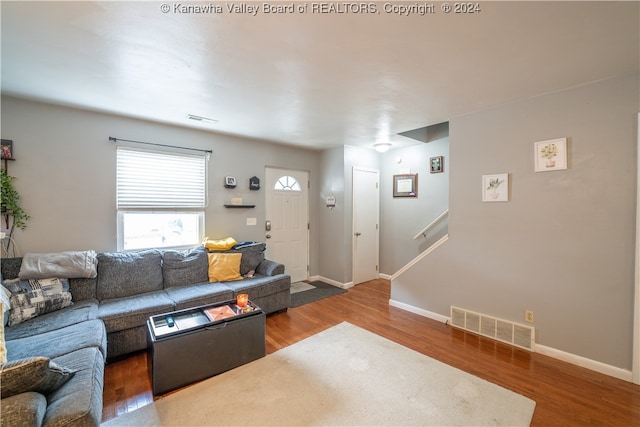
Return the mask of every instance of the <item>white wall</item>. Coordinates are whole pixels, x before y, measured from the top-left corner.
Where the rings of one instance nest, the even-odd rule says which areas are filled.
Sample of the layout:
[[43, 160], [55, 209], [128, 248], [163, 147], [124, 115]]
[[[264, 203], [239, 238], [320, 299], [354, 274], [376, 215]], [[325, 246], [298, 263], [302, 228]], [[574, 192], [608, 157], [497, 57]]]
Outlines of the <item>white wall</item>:
[[[264, 241], [264, 191], [249, 191], [247, 182], [251, 176], [258, 176], [264, 182], [265, 166], [309, 170], [312, 178], [311, 194], [317, 194], [319, 190], [312, 177], [318, 178], [319, 152], [173, 126], [29, 101], [2, 96], [2, 139], [13, 139], [16, 161], [9, 163], [9, 173], [17, 178], [15, 183], [23, 198], [23, 207], [31, 216], [27, 230], [15, 232], [15, 238], [21, 252], [37, 252], [93, 249], [97, 251], [116, 251], [116, 218], [115, 187], [116, 171], [115, 144], [107, 141], [109, 136], [119, 138], [213, 150], [209, 166], [209, 205], [206, 210], [206, 235], [211, 238], [234, 237], [237, 241], [249, 240]], [[317, 197], [310, 199], [311, 239], [310, 257], [313, 265], [318, 265], [317, 224]], [[246, 204], [256, 204], [256, 209], [227, 209], [222, 206], [230, 201], [231, 197], [243, 197]], [[233, 191], [223, 188], [223, 178], [227, 175], [235, 176], [240, 184]], [[257, 226], [246, 226], [247, 217], [257, 218]]]
[[[525, 309], [534, 310], [537, 342], [546, 346], [623, 369], [631, 369], [634, 283], [634, 240], [636, 185], [636, 117], [640, 107], [638, 74], [600, 82], [455, 118], [450, 121], [450, 192], [449, 241], [392, 283], [391, 299], [446, 317], [452, 305], [523, 323]], [[535, 174], [533, 165], [534, 141], [568, 137], [569, 169]], [[508, 172], [511, 178], [511, 200], [506, 203], [482, 203], [481, 198], [481, 175]]]

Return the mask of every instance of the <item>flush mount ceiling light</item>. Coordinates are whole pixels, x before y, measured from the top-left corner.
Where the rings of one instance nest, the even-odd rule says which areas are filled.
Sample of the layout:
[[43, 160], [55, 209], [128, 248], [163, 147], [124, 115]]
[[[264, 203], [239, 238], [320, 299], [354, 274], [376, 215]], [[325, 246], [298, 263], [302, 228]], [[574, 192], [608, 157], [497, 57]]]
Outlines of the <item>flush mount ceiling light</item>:
[[383, 153], [390, 149], [391, 147], [391, 143], [377, 143], [373, 145], [373, 148], [377, 151], [381, 153]]
[[217, 123], [220, 121], [218, 120], [201, 116], [194, 115], [192, 114], [188, 114], [187, 117], [192, 120], [196, 121], [213, 123]]

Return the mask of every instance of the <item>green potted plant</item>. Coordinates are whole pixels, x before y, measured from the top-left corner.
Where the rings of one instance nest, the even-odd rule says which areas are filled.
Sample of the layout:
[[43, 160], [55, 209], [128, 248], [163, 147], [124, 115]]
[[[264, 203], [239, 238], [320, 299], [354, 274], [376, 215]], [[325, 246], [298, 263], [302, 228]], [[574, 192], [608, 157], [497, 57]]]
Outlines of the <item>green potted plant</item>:
[[21, 206], [21, 198], [14, 186], [15, 177], [9, 175], [5, 169], [2, 169], [0, 173], [0, 187], [1, 191], [0, 196], [0, 203], [3, 216], [10, 215], [13, 217], [13, 226], [23, 230], [27, 227], [26, 223], [30, 218], [30, 217]]

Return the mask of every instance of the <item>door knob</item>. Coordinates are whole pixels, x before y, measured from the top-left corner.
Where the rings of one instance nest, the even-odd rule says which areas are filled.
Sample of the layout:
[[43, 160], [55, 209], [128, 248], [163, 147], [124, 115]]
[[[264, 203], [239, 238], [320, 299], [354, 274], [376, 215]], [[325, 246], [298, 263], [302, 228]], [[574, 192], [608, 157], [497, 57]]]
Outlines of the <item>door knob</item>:
[[268, 234], [265, 236], [267, 239], [271, 238], [271, 236], [272, 235]]

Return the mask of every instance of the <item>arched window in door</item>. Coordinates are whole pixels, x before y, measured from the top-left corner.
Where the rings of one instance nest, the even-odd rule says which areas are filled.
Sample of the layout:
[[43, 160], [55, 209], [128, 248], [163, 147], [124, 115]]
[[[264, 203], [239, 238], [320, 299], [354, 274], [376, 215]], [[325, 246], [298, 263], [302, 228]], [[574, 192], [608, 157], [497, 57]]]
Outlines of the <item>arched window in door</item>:
[[302, 191], [299, 183], [294, 177], [290, 176], [281, 176], [276, 182], [274, 186], [274, 190], [287, 191]]

